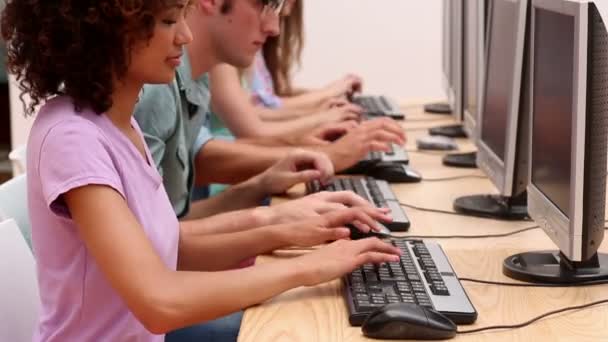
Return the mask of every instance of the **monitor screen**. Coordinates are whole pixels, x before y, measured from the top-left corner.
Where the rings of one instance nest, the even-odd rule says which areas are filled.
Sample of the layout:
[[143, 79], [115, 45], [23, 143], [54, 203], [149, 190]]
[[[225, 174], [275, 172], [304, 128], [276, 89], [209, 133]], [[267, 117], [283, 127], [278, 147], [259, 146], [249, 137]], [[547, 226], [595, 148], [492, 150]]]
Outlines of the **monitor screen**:
[[489, 34], [486, 83], [484, 105], [482, 116], [482, 128], [481, 139], [502, 162], [504, 163], [507, 134], [506, 130], [515, 73], [515, 57], [517, 42], [517, 30], [519, 6], [517, 0], [493, 0], [492, 5], [492, 21]]
[[573, 88], [575, 29], [574, 17], [542, 9], [536, 9], [534, 16], [535, 22], [535, 30], [533, 100], [532, 154], [532, 172], [531, 179], [533, 184], [560, 209], [565, 216], [570, 217], [571, 166], [573, 109]]
[[463, 74], [463, 93], [464, 107], [465, 111], [473, 115], [476, 113], [478, 104], [477, 94], [478, 88], [478, 68], [480, 62], [478, 56], [478, 34], [480, 29], [478, 19], [479, 1], [475, 0], [464, 0], [464, 38], [463, 63], [464, 67]]

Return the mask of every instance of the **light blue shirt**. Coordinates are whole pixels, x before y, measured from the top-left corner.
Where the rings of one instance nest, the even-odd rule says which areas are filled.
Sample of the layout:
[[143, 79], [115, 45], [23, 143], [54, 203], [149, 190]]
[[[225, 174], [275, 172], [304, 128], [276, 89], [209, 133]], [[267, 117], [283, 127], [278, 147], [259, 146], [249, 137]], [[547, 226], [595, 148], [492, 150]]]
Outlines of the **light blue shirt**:
[[163, 182], [176, 214], [181, 217], [187, 214], [189, 210], [195, 175], [194, 159], [200, 150], [213, 137], [207, 127], [209, 120], [207, 115], [210, 101], [207, 73], [196, 80], [192, 80], [192, 73], [188, 56], [184, 54], [181, 65], [177, 70], [176, 80], [167, 85], [145, 85], [135, 110], [135, 117], [143, 132], [145, 140], [150, 150], [156, 166], [163, 178]]

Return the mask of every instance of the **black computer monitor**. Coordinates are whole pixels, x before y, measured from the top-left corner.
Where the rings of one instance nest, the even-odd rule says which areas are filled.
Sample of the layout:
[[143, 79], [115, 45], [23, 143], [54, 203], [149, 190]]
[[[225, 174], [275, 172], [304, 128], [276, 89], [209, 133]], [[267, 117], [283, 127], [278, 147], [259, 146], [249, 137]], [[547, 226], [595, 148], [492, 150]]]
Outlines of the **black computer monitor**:
[[463, 0], [450, 0], [450, 51], [450, 59], [451, 81], [448, 87], [448, 101], [452, 110], [452, 115], [459, 119], [462, 114], [462, 77], [463, 69], [462, 60], [463, 38]]
[[[486, 18], [488, 0], [463, 0], [463, 48], [462, 97], [463, 101], [462, 116], [462, 134], [467, 136], [471, 141], [476, 142], [476, 128], [480, 102], [485, 58], [484, 57]], [[468, 153], [456, 153], [446, 155], [443, 159], [443, 164], [447, 166], [466, 168], [477, 168], [476, 152]]]
[[527, 135], [528, 95], [526, 89], [528, 73], [524, 61], [526, 53], [529, 0], [491, 0], [486, 45], [486, 55], [483, 87], [481, 93], [480, 106], [477, 125], [477, 166], [483, 170], [499, 191], [498, 195], [483, 194], [458, 198], [454, 203], [455, 210], [467, 214], [507, 219], [520, 219], [527, 218], [526, 199], [528, 144]]
[[464, 6], [463, 11], [464, 19], [463, 78], [463, 113], [464, 129], [471, 140], [475, 141], [477, 118], [480, 105], [482, 77], [484, 69], [485, 17], [488, 0], [464, 0]]
[[503, 269], [506, 275], [524, 281], [562, 283], [583, 282], [608, 278], [608, 255], [598, 255], [597, 251], [604, 237], [608, 130], [608, 33], [597, 9], [593, 3], [559, 0], [534, 0], [532, 10], [531, 99], [532, 105], [530, 141], [530, 182], [528, 188], [528, 201], [530, 215], [556, 244], [561, 251], [520, 254], [510, 257], [505, 261]]
[[447, 102], [430, 103], [424, 106], [426, 112], [431, 113], [461, 115], [462, 111], [462, 12], [463, 0], [443, 0], [442, 33], [442, 69], [443, 75], [442, 84], [448, 99]]

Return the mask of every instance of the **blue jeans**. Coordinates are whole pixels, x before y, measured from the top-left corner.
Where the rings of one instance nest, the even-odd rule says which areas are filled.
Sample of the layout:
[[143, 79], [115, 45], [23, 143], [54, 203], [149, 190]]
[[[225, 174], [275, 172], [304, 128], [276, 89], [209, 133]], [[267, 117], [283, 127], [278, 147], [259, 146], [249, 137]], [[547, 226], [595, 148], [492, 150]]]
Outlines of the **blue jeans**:
[[244, 313], [240, 310], [239, 312], [211, 321], [197, 325], [184, 328], [171, 332], [166, 335], [165, 342], [236, 342], [238, 337], [241, 321]]

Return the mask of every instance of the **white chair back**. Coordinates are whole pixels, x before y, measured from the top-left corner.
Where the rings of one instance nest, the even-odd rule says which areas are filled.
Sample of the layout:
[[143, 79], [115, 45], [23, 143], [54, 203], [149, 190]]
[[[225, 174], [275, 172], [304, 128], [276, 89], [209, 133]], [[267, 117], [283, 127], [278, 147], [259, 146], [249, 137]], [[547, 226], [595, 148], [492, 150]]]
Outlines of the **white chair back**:
[[40, 303], [35, 263], [34, 258], [14, 220], [8, 219], [0, 223], [0, 341], [31, 341], [37, 321]]
[[26, 173], [26, 146], [24, 145], [19, 146], [9, 153], [9, 159], [12, 163], [15, 177], [16, 176]]
[[14, 219], [21, 230], [24, 237], [28, 245], [31, 246], [31, 226], [28, 213], [27, 194], [27, 181], [25, 175], [20, 175], [0, 185], [0, 218], [10, 218]]

